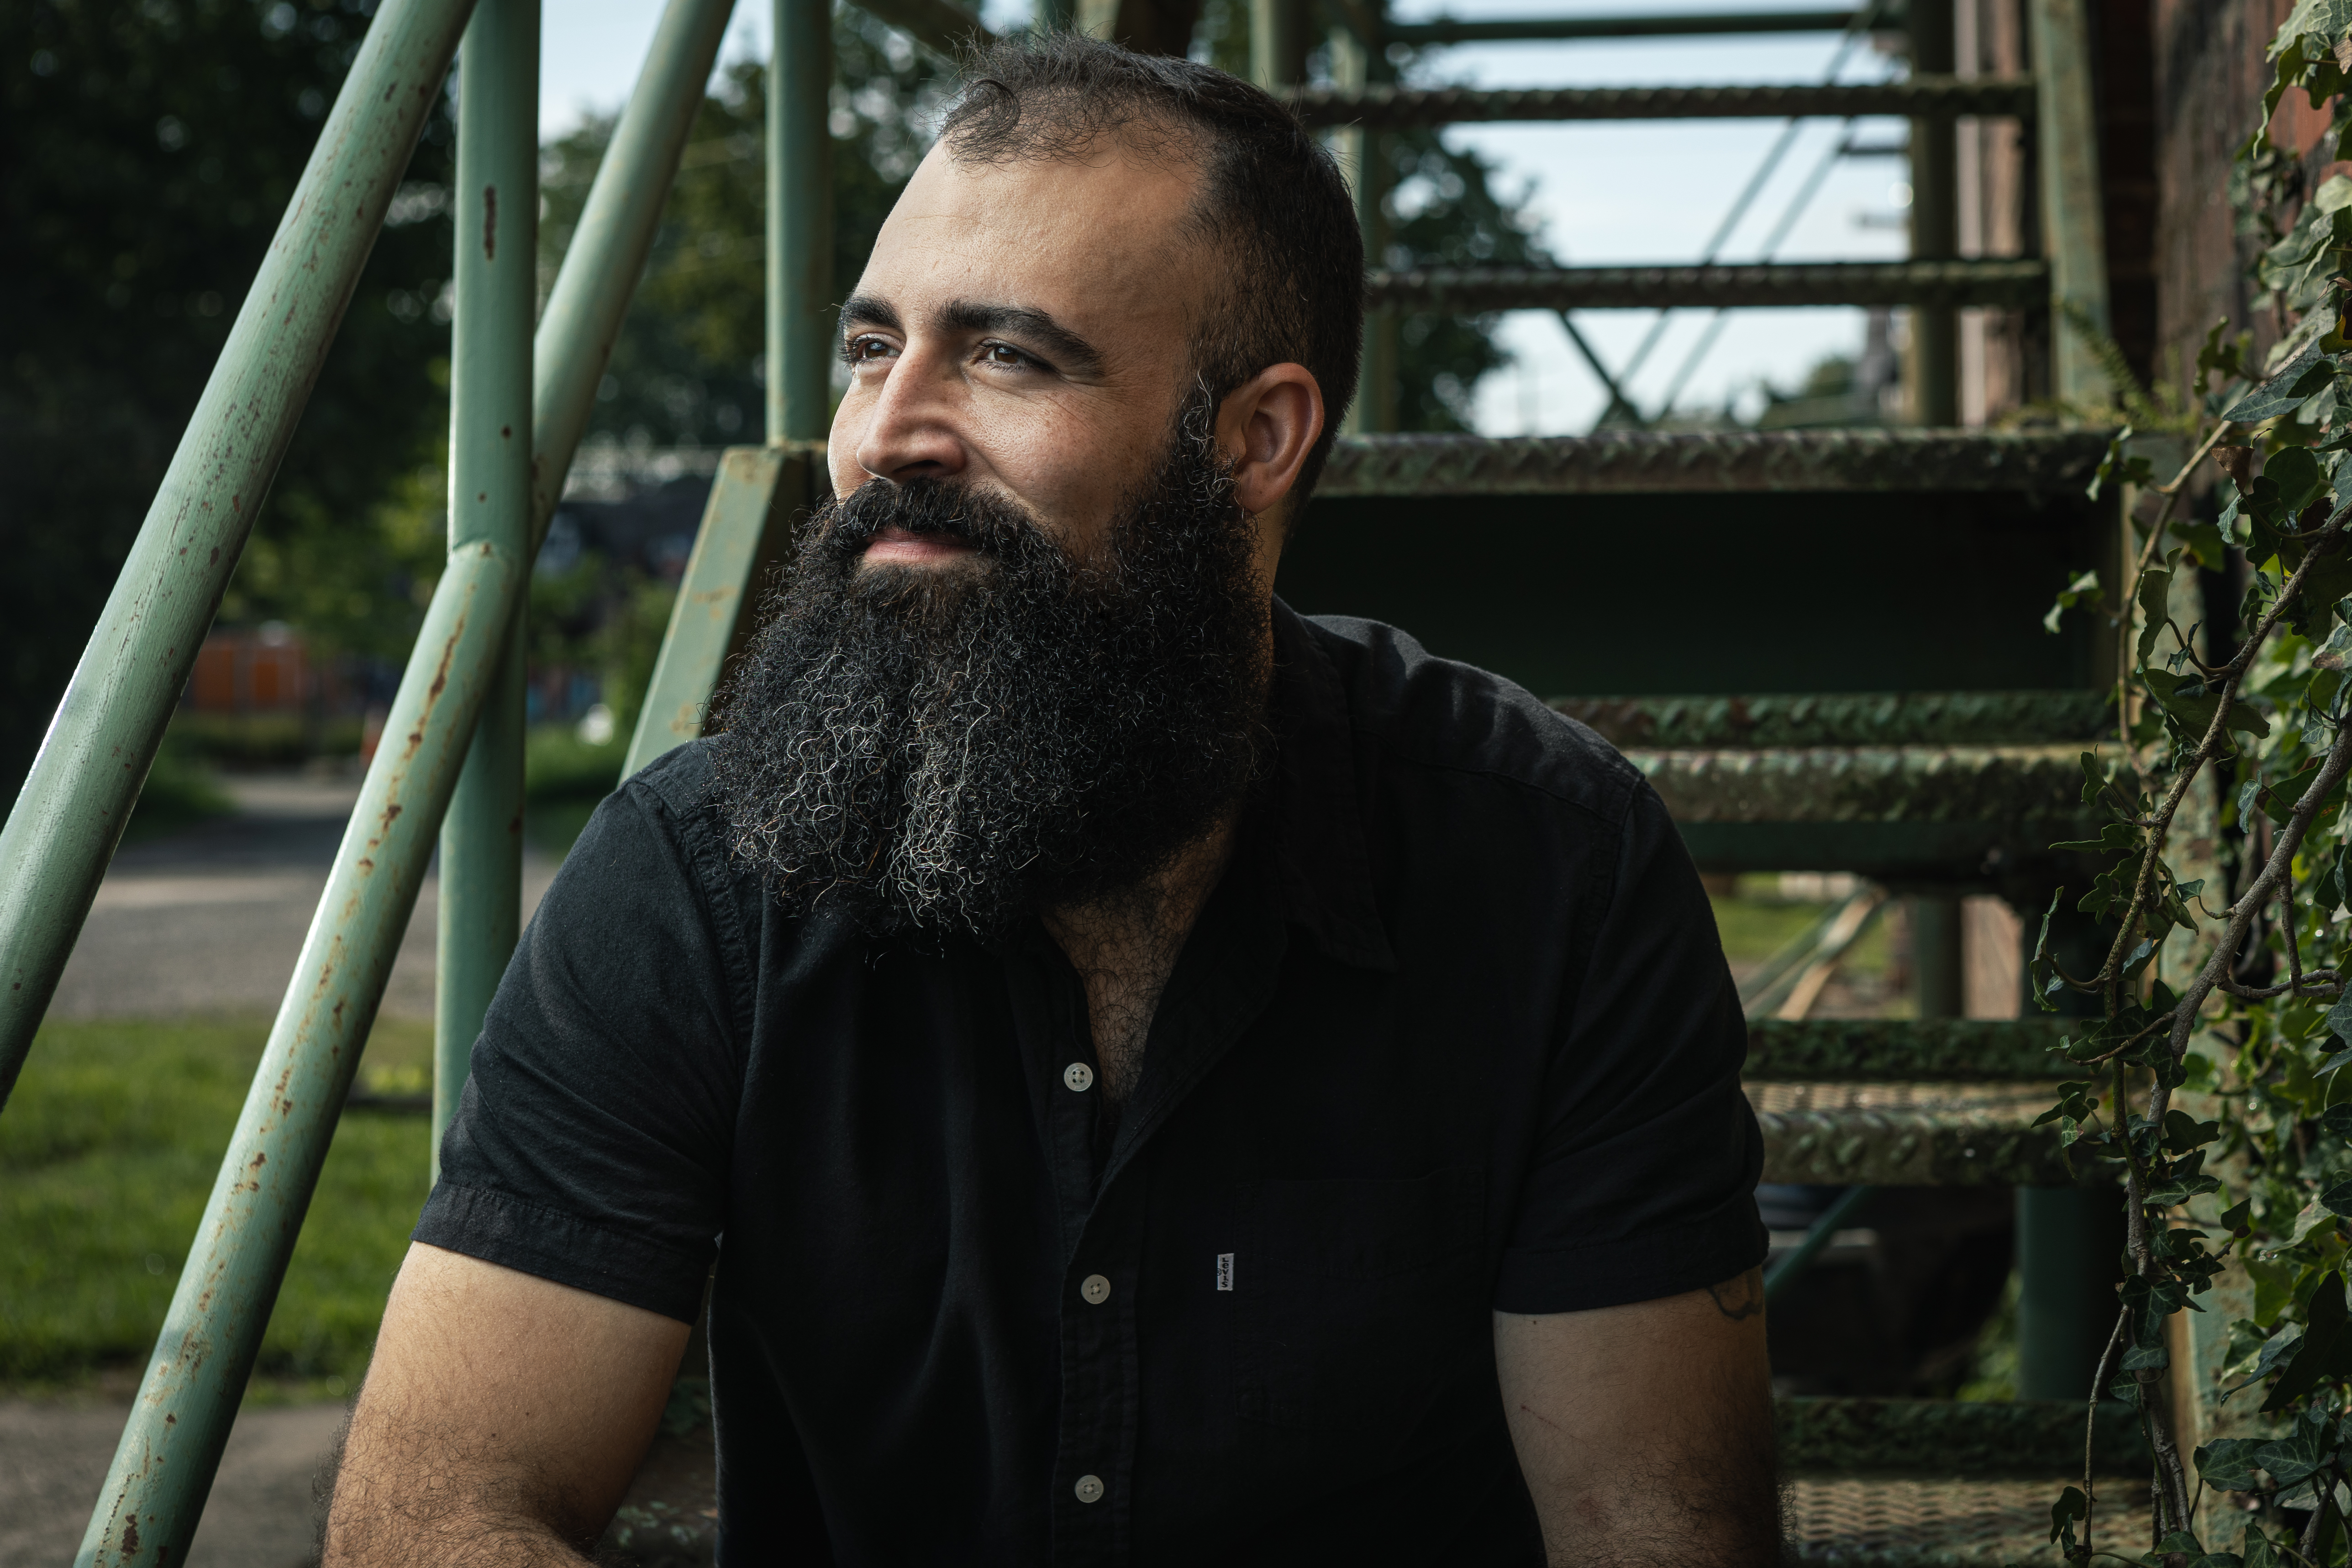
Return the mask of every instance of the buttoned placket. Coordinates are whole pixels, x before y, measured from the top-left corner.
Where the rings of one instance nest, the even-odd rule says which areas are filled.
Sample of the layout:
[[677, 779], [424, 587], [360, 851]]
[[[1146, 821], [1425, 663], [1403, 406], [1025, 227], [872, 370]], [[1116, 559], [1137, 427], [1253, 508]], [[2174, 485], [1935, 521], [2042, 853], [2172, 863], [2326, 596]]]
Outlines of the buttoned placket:
[[1062, 1226], [1064, 1265], [1059, 1293], [1061, 1390], [1058, 1446], [1053, 1480], [1055, 1558], [1058, 1564], [1124, 1562], [1139, 1387], [1134, 1287], [1143, 1230], [1139, 1182], [1121, 1183], [1118, 1193], [1099, 1187], [1105, 1142], [1097, 1133], [1105, 1086], [1093, 1058], [1083, 987], [1066, 964], [1050, 962], [1049, 1029], [1061, 1056], [1045, 1104], [1047, 1142]]

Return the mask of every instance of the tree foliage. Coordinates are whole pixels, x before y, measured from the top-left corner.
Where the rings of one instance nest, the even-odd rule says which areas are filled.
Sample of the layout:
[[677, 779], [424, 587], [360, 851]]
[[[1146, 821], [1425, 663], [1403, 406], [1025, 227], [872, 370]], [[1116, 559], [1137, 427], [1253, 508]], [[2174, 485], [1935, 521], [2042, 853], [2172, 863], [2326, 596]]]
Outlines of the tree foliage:
[[[2267, 117], [2288, 90], [2336, 102], [2333, 153], [2352, 152], [2344, 60], [2352, 59], [2352, 8], [2336, 0], [2302, 0], [2272, 47], [2277, 79], [2231, 187], [2252, 247], [2255, 305], [2279, 334], [2265, 356], [2219, 323], [2206, 340], [2189, 396], [2142, 392], [2118, 364], [2109, 371], [2136, 425], [2163, 428], [2194, 452], [2163, 484], [2124, 430], [2098, 481], [2135, 486], [2151, 514], [2131, 539], [2137, 565], [2113, 612], [2118, 642], [2119, 737], [2106, 755], [2085, 754], [2083, 802], [2104, 818], [2097, 838], [2057, 847], [2102, 866], [2074, 911], [2097, 922], [2099, 955], [2084, 974], [2069, 973], [2052, 938], [2069, 918], [2054, 899], [2031, 966], [2036, 1000], [2050, 1009], [2070, 993], [2095, 1005], [2063, 1051], [2083, 1071], [2047, 1114], [2075, 1157], [2115, 1163], [2126, 1185], [2127, 1270], [2097, 1387], [2139, 1410], [2158, 1461], [2148, 1531], [2099, 1522], [2090, 1481], [2065, 1489], [2053, 1512], [2053, 1536], [2073, 1559], [2254, 1568], [2345, 1561], [2344, 1484], [2352, 1469], [2352, 1333], [2345, 1291], [2352, 1194], [2352, 942], [2342, 910], [2352, 901], [2352, 823], [2343, 810], [2352, 752], [2347, 665], [2352, 663], [2352, 351], [2343, 313], [2352, 242], [2352, 180], [2338, 175], [2306, 192], [2304, 159], [2269, 141]], [[2225, 1412], [2251, 1415], [2248, 1430], [2181, 1454], [2165, 1388], [2175, 1314], [2200, 1310], [2232, 1257], [2252, 1282], [2252, 1313], [2228, 1326]], [[2196, 573], [2242, 573], [2235, 639], [2208, 633], [2180, 608]], [[2210, 457], [2220, 471], [2218, 518], [2174, 517]], [[2205, 801], [2238, 849], [2211, 856], [2187, 825]], [[2095, 574], [2072, 584], [2060, 606], [2105, 601]], [[2239, 1506], [2213, 1503], [2197, 1523], [2204, 1489], [2240, 1494]], [[2143, 1557], [2112, 1543], [2119, 1537], [2158, 1543]]]
[[[0, 353], [0, 800], [12, 796], [170, 458], [374, 8], [369, 0], [21, 0], [0, 7], [0, 220], [12, 286]], [[297, 620], [330, 645], [397, 649], [412, 633], [415, 611], [401, 587], [415, 542], [373, 525], [374, 509], [430, 455], [446, 416], [436, 372], [447, 332], [433, 308], [448, 273], [449, 229], [412, 201], [377, 243], [223, 611], [230, 618]], [[445, 104], [430, 120], [412, 174], [445, 171], [454, 133]]]

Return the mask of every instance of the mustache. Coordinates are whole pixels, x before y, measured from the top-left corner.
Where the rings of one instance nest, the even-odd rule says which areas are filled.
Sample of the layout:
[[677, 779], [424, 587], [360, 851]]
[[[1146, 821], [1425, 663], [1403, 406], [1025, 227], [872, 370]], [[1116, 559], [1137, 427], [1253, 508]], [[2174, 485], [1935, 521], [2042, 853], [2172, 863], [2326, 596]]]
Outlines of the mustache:
[[1043, 531], [1009, 498], [982, 490], [967, 482], [923, 478], [900, 482], [874, 477], [843, 498], [831, 498], [818, 505], [812, 516], [826, 548], [839, 559], [857, 555], [887, 529], [897, 528], [915, 536], [954, 540], [986, 556], [1004, 558], [1050, 542]]

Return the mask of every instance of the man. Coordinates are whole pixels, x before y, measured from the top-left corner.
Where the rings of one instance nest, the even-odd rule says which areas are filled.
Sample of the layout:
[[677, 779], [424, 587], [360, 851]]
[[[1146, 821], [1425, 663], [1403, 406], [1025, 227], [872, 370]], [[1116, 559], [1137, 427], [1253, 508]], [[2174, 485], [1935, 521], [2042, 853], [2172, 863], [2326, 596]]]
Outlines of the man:
[[[985, 55], [881, 234], [841, 322], [849, 381], [829, 445], [833, 485], [710, 738], [658, 762], [604, 805], [541, 906], [497, 998], [352, 1422], [327, 1538], [330, 1563], [571, 1563], [607, 1521], [650, 1437], [706, 1289], [725, 1563], [1766, 1563], [1778, 1542], [1753, 1186], [1760, 1144], [1737, 1083], [1745, 1031], [1699, 883], [1655, 795], [1606, 746], [1512, 687], [1367, 622], [1301, 620], [1271, 597], [1276, 564], [1356, 381], [1362, 262], [1349, 195], [1328, 156], [1265, 94], [1206, 68], [1063, 37]], [[1476, 554], [1475, 528], [1437, 526], [1430, 549]]]

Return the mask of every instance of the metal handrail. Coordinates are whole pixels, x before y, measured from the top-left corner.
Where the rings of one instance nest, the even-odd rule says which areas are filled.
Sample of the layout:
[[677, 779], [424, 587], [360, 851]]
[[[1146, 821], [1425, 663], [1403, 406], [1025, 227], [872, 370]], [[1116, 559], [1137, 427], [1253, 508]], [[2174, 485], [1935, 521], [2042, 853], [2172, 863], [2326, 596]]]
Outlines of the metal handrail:
[[[256, 1076], [80, 1551], [79, 1568], [179, 1563], [193, 1534], [415, 896], [528, 574], [528, 558], [486, 541], [453, 552], [430, 606]], [[725, 29], [729, 0], [671, 0], [539, 329], [534, 357], [534, 457], [545, 501], [567, 468]], [[462, 22], [465, 0], [390, 0], [375, 28], [437, 3]], [[363, 57], [344, 88], [343, 101], [376, 96], [383, 84]], [[427, 75], [437, 91], [448, 50]]]
[[473, 0], [388, 0], [370, 27], [183, 437], [0, 836], [0, 1107], [5, 1104], [210, 626], [455, 52]]

